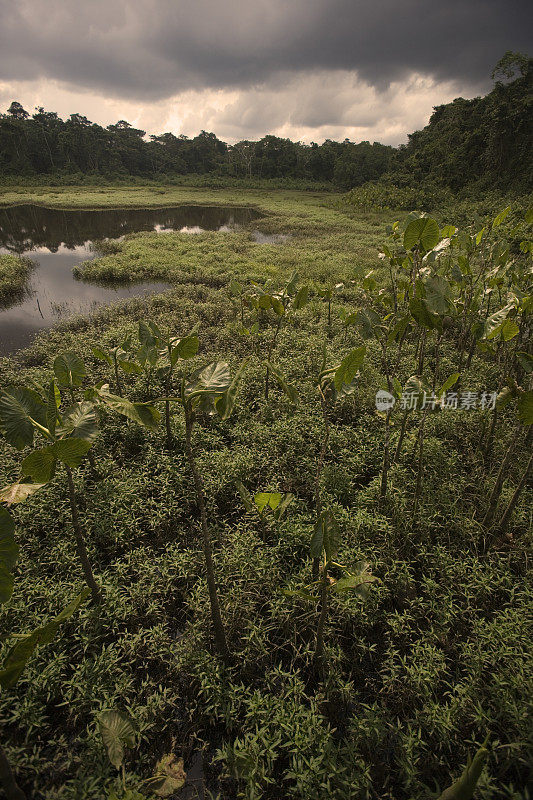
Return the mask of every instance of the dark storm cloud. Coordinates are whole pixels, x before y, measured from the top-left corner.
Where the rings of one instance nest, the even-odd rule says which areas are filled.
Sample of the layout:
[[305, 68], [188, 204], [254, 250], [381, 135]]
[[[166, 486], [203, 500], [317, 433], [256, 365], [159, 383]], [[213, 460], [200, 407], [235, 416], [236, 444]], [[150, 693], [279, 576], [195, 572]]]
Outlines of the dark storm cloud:
[[267, 0], [121, 0], [0, 0], [0, 80], [54, 79], [116, 97], [162, 99], [187, 89], [245, 87], [274, 82], [281, 76], [302, 71], [355, 70], [361, 78], [380, 89], [415, 71], [439, 80], [453, 80], [463, 87], [486, 88], [491, 68], [506, 49], [528, 51], [532, 17], [526, 0], [451, 0], [439, 3], [428, 0]]

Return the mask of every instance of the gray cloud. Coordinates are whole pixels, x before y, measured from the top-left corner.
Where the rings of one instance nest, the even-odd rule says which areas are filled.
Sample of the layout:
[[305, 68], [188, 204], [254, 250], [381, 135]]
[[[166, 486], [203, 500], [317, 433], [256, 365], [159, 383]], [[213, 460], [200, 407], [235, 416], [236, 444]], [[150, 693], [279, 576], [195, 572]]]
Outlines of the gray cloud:
[[256, 0], [250, 3], [242, 0], [151, 0], [87, 0], [83, 4], [61, 0], [0, 0], [0, 80], [51, 78], [119, 97], [161, 99], [187, 89], [245, 87], [267, 83], [281, 73], [311, 70], [351, 70], [379, 89], [413, 72], [429, 75], [440, 81], [451, 80], [468, 87], [485, 87], [491, 67], [506, 49], [527, 50], [532, 19], [526, 0], [450, 0], [436, 4], [423, 0]]
[[433, 106], [459, 95], [472, 96], [490, 88], [489, 72], [507, 49], [528, 51], [532, 18], [526, 0], [450, 0], [436, 4], [425, 0], [182, 0], [0, 0], [0, 106], [4, 109], [13, 98], [30, 108], [40, 104], [65, 116], [76, 111], [104, 125], [123, 117], [153, 134], [167, 129], [192, 135], [205, 128], [230, 141], [273, 133], [307, 141], [334, 138], [370, 139], [395, 144], [405, 140], [407, 133], [425, 124]]

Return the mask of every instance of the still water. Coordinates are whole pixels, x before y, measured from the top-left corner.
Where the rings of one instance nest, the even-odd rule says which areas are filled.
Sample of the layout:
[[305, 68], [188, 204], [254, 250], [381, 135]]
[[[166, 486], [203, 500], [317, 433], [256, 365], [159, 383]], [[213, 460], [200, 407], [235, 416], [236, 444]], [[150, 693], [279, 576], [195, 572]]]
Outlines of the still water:
[[169, 287], [162, 283], [149, 283], [99, 286], [76, 280], [71, 269], [83, 261], [97, 256], [92, 246], [94, 241], [101, 239], [118, 239], [129, 233], [141, 231], [179, 231], [192, 234], [204, 231], [230, 231], [261, 216], [257, 211], [247, 208], [192, 206], [181, 206], [173, 208], [149, 209], [58, 210], [28, 205], [0, 209], [0, 252], [21, 255], [31, 258], [35, 265], [23, 296], [9, 307], [0, 310], [0, 355], [5, 355], [29, 344], [37, 331], [48, 328], [62, 319], [75, 314], [88, 314], [99, 306], [121, 299], [159, 292]]

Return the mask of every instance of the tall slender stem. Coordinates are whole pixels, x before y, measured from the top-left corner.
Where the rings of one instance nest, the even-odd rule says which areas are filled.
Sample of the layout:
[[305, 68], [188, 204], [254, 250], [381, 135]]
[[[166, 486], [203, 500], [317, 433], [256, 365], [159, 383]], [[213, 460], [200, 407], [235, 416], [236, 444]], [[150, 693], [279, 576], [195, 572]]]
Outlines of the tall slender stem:
[[422, 377], [424, 365], [425, 349], [427, 333], [425, 327], [422, 332], [418, 361], [417, 375]]
[[391, 463], [395, 463], [399, 458], [401, 451], [406, 429], [406, 427], [409, 411], [405, 410], [402, 420], [399, 437], [393, 458]]
[[91, 591], [93, 601], [97, 604], [100, 604], [102, 600], [101, 591], [94, 577], [86, 549], [83, 533], [79, 519], [79, 516], [75, 494], [75, 490], [71, 468], [67, 465], [65, 465], [67, 476], [72, 519], [78, 555], [82, 566], [86, 582]]
[[521, 432], [521, 426], [517, 425], [513, 436], [502, 461], [496, 479], [494, 486], [489, 499], [489, 506], [485, 515], [482, 521], [482, 526], [487, 527], [492, 523], [497, 507], [498, 502], [506, 475], [507, 468], [511, 459], [517, 441]]
[[118, 396], [123, 397], [123, 390], [119, 374], [117, 356], [115, 352], [113, 355], [113, 360], [115, 377]]
[[490, 427], [484, 449], [484, 457], [487, 461], [491, 452], [493, 441], [495, 429], [498, 417], [498, 410], [495, 406], [493, 413]]
[[269, 346], [267, 354], [267, 365], [265, 383], [265, 399], [268, 400], [269, 396], [269, 390], [270, 370], [269, 366], [273, 351], [276, 344], [278, 335], [281, 327], [283, 316], [279, 315], [277, 324], [274, 335]]
[[170, 407], [170, 402], [169, 397], [172, 390], [172, 380], [173, 374], [172, 361], [171, 357], [172, 353], [171, 347], [168, 347], [168, 353], [170, 366], [169, 367], [169, 371], [166, 378], [165, 385], [165, 392], [166, 396], [165, 403], [165, 416], [166, 438], [166, 445], [169, 450], [172, 446], [173, 439], [171, 426]]
[[[323, 393], [321, 387], [319, 387], [320, 398], [321, 402], [321, 407], [324, 423], [324, 434], [319, 455], [315, 477], [315, 510], [317, 521], [320, 517], [322, 512], [322, 507], [320, 487], [320, 482], [329, 441], [330, 435], [330, 426], [327, 411], [327, 404]], [[320, 558], [313, 558], [312, 576], [315, 580], [318, 578], [320, 565]]]
[[381, 481], [380, 490], [380, 499], [384, 499], [387, 492], [388, 479], [389, 457], [390, 431], [390, 421], [391, 409], [389, 409], [386, 414], [385, 429], [385, 438], [383, 460]]
[[517, 504], [520, 495], [533, 465], [533, 453], [532, 453], [520, 480], [507, 506], [497, 527], [500, 531], [504, 531], [511, 516]]
[[439, 378], [440, 356], [440, 346], [443, 336], [443, 334], [437, 337], [435, 352], [435, 364], [433, 376], [433, 392], [435, 389]]
[[320, 613], [317, 625], [316, 642], [314, 657], [317, 662], [321, 661], [323, 657], [324, 645], [324, 630], [327, 617], [329, 596], [327, 588], [328, 584], [327, 565], [324, 559], [320, 588]]
[[211, 612], [215, 636], [215, 642], [220, 655], [226, 663], [230, 663], [231, 657], [222, 620], [215, 577], [211, 539], [207, 523], [205, 498], [202, 478], [197, 466], [192, 446], [193, 410], [185, 405], [185, 415], [186, 435], [185, 442], [186, 454], [193, 477], [198, 507], [199, 508], [208, 588], [210, 600]]
[[[387, 411], [385, 422], [385, 439], [380, 490], [380, 501], [385, 498], [387, 491], [388, 478], [389, 458], [390, 436], [390, 417], [392, 412], [392, 408]], [[384, 370], [386, 375], [387, 385], [389, 393], [392, 393], [392, 382], [390, 373], [388, 356], [387, 351], [387, 338], [379, 342], [382, 344]]]
[[424, 435], [425, 419], [426, 421], [427, 410], [424, 410], [420, 424], [418, 440], [419, 446], [419, 453], [417, 477], [413, 512], [413, 516], [416, 516], [418, 508], [418, 504], [421, 496], [423, 468], [423, 455]]

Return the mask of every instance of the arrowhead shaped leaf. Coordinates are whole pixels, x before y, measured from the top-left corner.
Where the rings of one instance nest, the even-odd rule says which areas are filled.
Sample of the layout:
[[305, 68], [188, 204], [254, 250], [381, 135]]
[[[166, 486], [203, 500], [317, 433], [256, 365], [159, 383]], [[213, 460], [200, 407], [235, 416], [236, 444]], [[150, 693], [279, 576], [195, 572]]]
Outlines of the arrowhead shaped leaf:
[[363, 363], [366, 353], [366, 347], [362, 346], [351, 351], [341, 362], [334, 375], [334, 381], [335, 389], [339, 392], [343, 384], [349, 387]]
[[499, 410], [504, 408], [516, 398], [517, 393], [515, 387], [506, 386], [498, 393], [496, 401], [496, 408]]
[[285, 308], [282, 302], [279, 298], [275, 296], [271, 296], [270, 300], [272, 308], [277, 315], [281, 316], [285, 314]]
[[311, 594], [302, 590], [282, 590], [283, 594], [288, 597], [299, 597], [309, 602], [313, 603], [317, 603], [319, 599]]
[[484, 766], [489, 754], [487, 747], [488, 738], [476, 754], [471, 762], [469, 757], [466, 767], [461, 776], [439, 796], [438, 800], [472, 800], [480, 777]]
[[251, 494], [248, 491], [244, 485], [241, 481], [236, 481], [236, 486], [244, 505], [247, 512], [250, 513], [254, 511], [254, 506]]
[[503, 341], [509, 341], [515, 337], [519, 332], [519, 327], [517, 323], [512, 319], [506, 319], [502, 325], [497, 331], [496, 335], [499, 334], [499, 338]]
[[85, 366], [83, 360], [72, 351], [68, 351], [57, 356], [53, 365], [54, 373], [60, 386], [71, 388], [81, 386], [83, 379], [86, 374]]
[[10, 387], [0, 393], [0, 429], [8, 442], [18, 450], [32, 444], [35, 426], [32, 420], [46, 428], [46, 407], [36, 391], [26, 388]]
[[441, 386], [436, 393], [439, 398], [452, 387], [456, 383], [461, 374], [456, 372], [449, 376], [447, 380]]
[[299, 279], [299, 275], [297, 271], [294, 271], [285, 288], [287, 294], [292, 295], [296, 291], [296, 287]]
[[504, 307], [498, 310], [488, 317], [485, 323], [485, 338], [492, 339], [497, 337], [501, 328], [501, 327], [507, 318], [509, 313], [514, 307], [514, 306], [511, 302]]
[[115, 710], [111, 710], [100, 713], [98, 723], [103, 742], [106, 748], [110, 762], [119, 770], [123, 761], [125, 747], [135, 747], [135, 730], [130, 720], [123, 714]]
[[299, 399], [299, 394], [297, 389], [286, 381], [281, 371], [268, 362], [266, 363], [270, 371], [276, 380], [280, 388], [292, 403], [296, 404]]
[[410, 300], [409, 307], [412, 315], [419, 325], [429, 330], [432, 330], [440, 327], [440, 321], [437, 315], [431, 312], [425, 299], [416, 297]]
[[55, 473], [56, 463], [56, 456], [53, 445], [44, 448], [38, 449], [29, 454], [22, 462], [21, 467], [22, 474], [26, 477], [31, 479], [34, 483], [43, 485], [51, 480]]
[[125, 398], [110, 394], [106, 385], [95, 392], [94, 397], [98, 399], [114, 411], [141, 425], [151, 430], [155, 430], [160, 420], [160, 413], [155, 407], [148, 403], [133, 403]]
[[376, 328], [381, 322], [380, 316], [372, 309], [359, 309], [356, 314], [355, 323], [359, 329], [361, 334], [364, 339], [369, 339], [374, 336]]
[[150, 328], [144, 321], [140, 321], [138, 327], [138, 335], [140, 344], [148, 349], [154, 347], [156, 344], [158, 337], [153, 334]]
[[353, 572], [342, 577], [333, 585], [332, 590], [337, 593], [342, 593], [346, 591], [355, 591], [363, 601], [367, 598], [372, 583], [378, 580], [369, 570], [369, 562], [359, 562], [355, 567]]
[[267, 310], [271, 307], [272, 299], [271, 295], [267, 294], [261, 294], [257, 302], [260, 309]]
[[499, 227], [511, 212], [511, 206], [508, 206], [499, 213], [495, 218], [492, 224], [493, 229]]
[[177, 347], [177, 350], [179, 357], [185, 360], [192, 358], [197, 354], [199, 346], [199, 340], [197, 335], [191, 335], [181, 339]]
[[429, 389], [429, 385], [418, 376], [414, 375], [409, 378], [404, 385], [402, 395], [409, 395], [412, 399], [412, 409], [409, 405], [410, 410], [420, 409], [424, 401], [424, 395]]
[[337, 553], [341, 543], [341, 535], [339, 527], [332, 512], [328, 510], [322, 513], [315, 526], [311, 542], [311, 555], [315, 558], [320, 558], [324, 550], [327, 562], [329, 562]]
[[426, 253], [435, 247], [439, 240], [439, 228], [437, 222], [433, 219], [429, 217], [422, 217], [412, 220], [408, 225], [404, 234], [403, 243], [405, 250], [410, 250], [417, 246]]
[[105, 361], [107, 363], [111, 365], [112, 361], [109, 355], [106, 353], [100, 348], [92, 348], [93, 355], [99, 360]]
[[61, 401], [61, 396], [58, 388], [54, 380], [51, 380], [49, 386], [47, 398], [46, 413], [47, 426], [51, 434], [55, 435], [56, 424], [58, 417], [58, 411]]
[[275, 519], [279, 520], [282, 518], [291, 502], [294, 500], [294, 494], [290, 493], [286, 493], [277, 507], [274, 512]]
[[185, 388], [185, 396], [190, 399], [195, 396], [203, 393], [212, 394], [223, 394], [229, 387], [231, 383], [231, 376], [229, 366], [226, 362], [212, 362], [212, 363], [196, 371]]
[[121, 370], [127, 374], [142, 374], [142, 367], [136, 362], [130, 358], [126, 359], [122, 359], [118, 360], [118, 365], [121, 369]]
[[[2, 561], [0, 557], [0, 605], [8, 602], [12, 595], [14, 584], [13, 576], [10, 571]], [[2, 538], [0, 534], [0, 547]]]
[[425, 284], [426, 298], [427, 305], [430, 311], [441, 315], [445, 314], [449, 310], [453, 303], [453, 297], [450, 284], [441, 276], [435, 276], [428, 279]]
[[293, 302], [293, 306], [294, 310], [298, 310], [302, 308], [308, 303], [309, 286], [302, 286], [298, 291], [295, 297]]
[[282, 494], [275, 492], [260, 492], [255, 494], [254, 498], [254, 502], [259, 512], [262, 513], [267, 506], [274, 510], [278, 507], [282, 499]]
[[240, 367], [227, 390], [216, 400], [215, 404], [216, 410], [221, 419], [224, 420], [228, 419], [233, 412], [237, 394], [248, 360], [246, 358], [242, 363]]
[[71, 468], [79, 467], [82, 463], [84, 458], [91, 447], [91, 442], [86, 440], [73, 437], [57, 440], [52, 447], [53, 452], [57, 459]]
[[61, 425], [57, 428], [56, 432], [58, 436], [63, 437], [70, 436], [89, 441], [94, 441], [98, 435], [98, 429], [96, 413], [93, 403], [85, 400], [74, 404], [68, 407], [62, 416]]
[[516, 353], [516, 357], [522, 368], [527, 374], [531, 374], [533, 371], [533, 356], [525, 351], [520, 351]]

